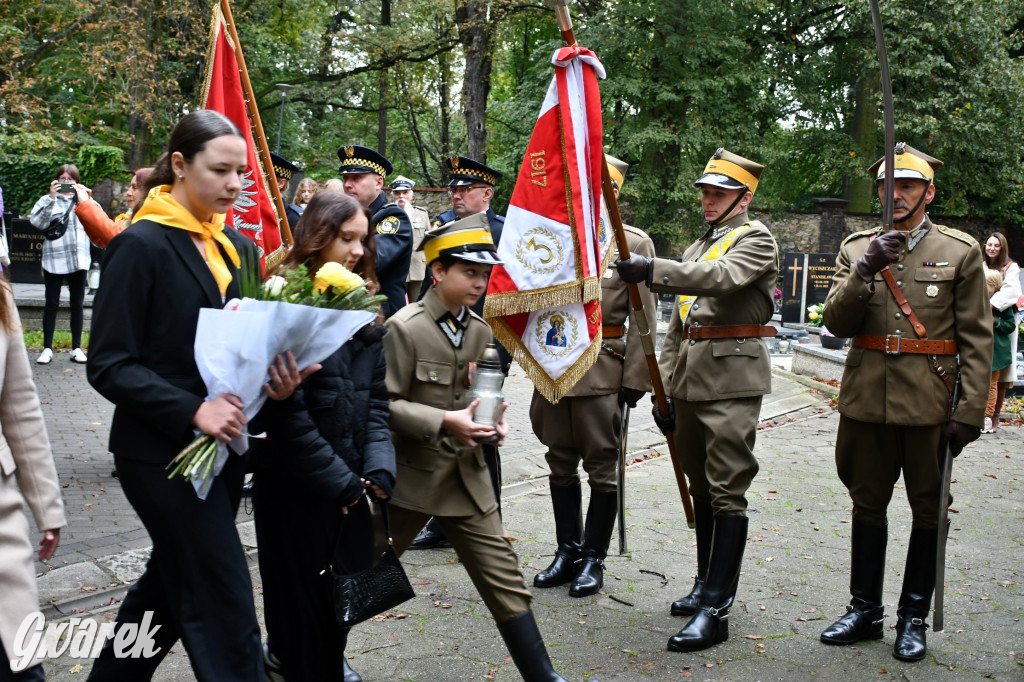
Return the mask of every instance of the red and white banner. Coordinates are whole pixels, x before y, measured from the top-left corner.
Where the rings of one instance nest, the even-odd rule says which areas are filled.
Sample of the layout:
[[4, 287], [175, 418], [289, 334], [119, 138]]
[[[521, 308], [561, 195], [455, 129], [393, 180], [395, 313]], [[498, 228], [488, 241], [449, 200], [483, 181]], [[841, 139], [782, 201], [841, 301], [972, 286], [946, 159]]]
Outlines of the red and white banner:
[[493, 269], [489, 283], [484, 313], [498, 339], [526, 369], [538, 390], [551, 402], [557, 402], [593, 364], [599, 351], [601, 339], [600, 292], [604, 249], [600, 217], [603, 152], [601, 107], [598, 81], [606, 72], [594, 53], [581, 47], [558, 49], [552, 60], [556, 69], [523, 160], [507, 213], [498, 252], [504, 264]]
[[214, 9], [210, 48], [207, 60], [207, 71], [201, 99], [201, 108], [215, 110], [230, 118], [241, 129], [247, 145], [248, 161], [240, 195], [225, 217], [225, 222], [253, 240], [259, 246], [261, 260], [278, 249], [282, 243], [278, 220], [266, 177], [260, 165], [247, 112], [235, 49], [226, 28], [223, 15], [218, 4]]

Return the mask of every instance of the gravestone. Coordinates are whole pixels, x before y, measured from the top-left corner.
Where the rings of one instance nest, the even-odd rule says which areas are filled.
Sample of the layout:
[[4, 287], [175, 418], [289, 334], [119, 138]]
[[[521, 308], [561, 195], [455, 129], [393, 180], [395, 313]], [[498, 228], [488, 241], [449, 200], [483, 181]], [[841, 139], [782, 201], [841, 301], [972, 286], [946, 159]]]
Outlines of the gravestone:
[[806, 323], [806, 312], [808, 307], [825, 301], [835, 269], [836, 253], [803, 253], [791, 252], [785, 254], [783, 266], [783, 305], [780, 319], [784, 323]]
[[5, 213], [4, 218], [10, 253], [11, 264], [7, 270], [8, 278], [13, 282], [35, 284], [43, 284], [43, 277], [41, 263], [44, 238], [31, 224], [28, 220], [15, 218], [13, 214]]

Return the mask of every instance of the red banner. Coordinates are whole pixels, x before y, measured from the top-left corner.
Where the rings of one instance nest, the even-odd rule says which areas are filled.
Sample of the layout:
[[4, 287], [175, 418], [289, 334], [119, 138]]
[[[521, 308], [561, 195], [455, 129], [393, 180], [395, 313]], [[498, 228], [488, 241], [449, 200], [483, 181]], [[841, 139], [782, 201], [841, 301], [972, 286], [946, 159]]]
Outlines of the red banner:
[[240, 195], [225, 217], [225, 223], [235, 228], [253, 240], [260, 249], [261, 261], [280, 247], [282, 242], [276, 214], [265, 176], [259, 163], [248, 116], [234, 48], [228, 36], [220, 9], [216, 6], [211, 37], [211, 48], [208, 56], [206, 81], [203, 93], [202, 108], [214, 110], [226, 115], [241, 129], [247, 145], [248, 161]]

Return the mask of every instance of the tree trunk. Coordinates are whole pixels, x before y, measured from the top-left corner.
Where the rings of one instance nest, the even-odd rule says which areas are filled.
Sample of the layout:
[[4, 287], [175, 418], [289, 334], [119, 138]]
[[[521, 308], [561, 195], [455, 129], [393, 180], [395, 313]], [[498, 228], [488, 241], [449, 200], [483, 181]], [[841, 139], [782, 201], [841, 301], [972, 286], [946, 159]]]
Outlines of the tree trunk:
[[483, 0], [457, 0], [456, 15], [460, 41], [464, 48], [466, 67], [463, 88], [463, 104], [466, 123], [468, 155], [472, 158], [486, 163], [486, 110], [489, 93], [492, 64], [492, 29], [488, 22], [488, 4]]
[[[382, 69], [378, 75], [378, 114], [377, 151], [382, 155], [386, 156], [387, 127], [387, 101], [389, 69]], [[381, 26], [391, 26], [391, 0], [381, 0]]]
[[[876, 158], [878, 148], [876, 130], [878, 113], [877, 106], [877, 91], [880, 81], [879, 70], [875, 68], [861, 71], [853, 88], [853, 114], [849, 126], [849, 133], [856, 149], [861, 156], [871, 162]], [[871, 212], [875, 193], [875, 184], [871, 178], [853, 177], [849, 181], [846, 197], [849, 201], [847, 208], [848, 212], [865, 213]]]

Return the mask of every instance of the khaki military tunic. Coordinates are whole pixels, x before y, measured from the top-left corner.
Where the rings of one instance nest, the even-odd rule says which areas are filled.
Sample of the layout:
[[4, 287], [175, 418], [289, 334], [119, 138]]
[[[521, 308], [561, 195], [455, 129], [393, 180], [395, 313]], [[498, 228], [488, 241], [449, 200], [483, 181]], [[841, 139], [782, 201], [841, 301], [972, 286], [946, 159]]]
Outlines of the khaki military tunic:
[[[711, 504], [715, 514], [743, 515], [747, 506], [745, 493], [759, 467], [753, 453], [762, 396], [771, 391], [770, 354], [761, 338], [688, 340], [688, 328], [692, 325], [763, 325], [769, 322], [774, 311], [774, 293], [779, 273], [776, 243], [766, 226], [743, 213], [710, 230], [684, 252], [681, 263], [661, 258], [654, 261], [652, 291], [696, 296], [684, 326], [676, 303], [658, 364], [668, 391], [674, 400], [676, 427], [673, 436], [677, 455], [681, 456], [694, 499]], [[699, 259], [724, 236], [743, 225], [749, 225], [721, 257], [710, 260]]]
[[[390, 398], [391, 420], [397, 463], [396, 483], [391, 502], [391, 522], [396, 551], [403, 552], [432, 515], [437, 519], [492, 614], [499, 623], [529, 609], [531, 597], [519, 569], [519, 563], [504, 531], [481, 446], [466, 447], [442, 427], [444, 412], [462, 409], [469, 405], [470, 361], [476, 361], [493, 337], [488, 323], [470, 310], [464, 312], [461, 347], [456, 348], [437, 323], [449, 312], [432, 288], [421, 301], [405, 307], [387, 320], [384, 341], [387, 365], [386, 381]], [[384, 538], [378, 527], [378, 547], [383, 550]]]
[[[841, 419], [836, 448], [838, 474], [852, 495], [855, 518], [870, 525], [883, 525], [895, 482], [902, 471], [916, 527], [935, 528], [937, 521], [937, 503], [941, 476], [939, 454], [941, 433], [948, 417], [949, 391], [927, 355], [906, 353], [895, 355], [863, 348], [849, 349], [839, 399]], [[975, 240], [961, 231], [935, 225], [927, 218], [919, 229], [911, 231], [902, 258], [889, 268], [907, 300], [926, 330], [928, 340], [954, 339], [960, 354], [934, 357], [947, 376], [954, 380], [959, 370], [962, 381], [962, 396], [954, 418], [959, 422], [982, 427], [990, 377], [992, 332], [981, 250]], [[869, 286], [852, 266], [864, 254], [878, 229], [856, 233], [844, 241], [837, 259], [837, 268], [824, 308], [824, 325], [837, 336], [852, 337], [861, 334], [918, 339], [879, 273]]]
[[420, 288], [425, 277], [426, 265], [424, 252], [417, 250], [426, 232], [430, 227], [429, 215], [426, 209], [414, 205], [410, 205], [408, 212], [411, 221], [413, 233], [413, 248], [407, 280], [407, 291], [410, 301], [418, 301]]
[[[602, 326], [606, 332], [600, 353], [594, 364], [580, 380], [557, 404], [552, 405], [535, 389], [530, 411], [534, 433], [548, 448], [546, 455], [552, 485], [574, 485], [579, 482], [578, 466], [582, 462], [592, 488], [604, 491], [615, 490], [617, 486], [616, 469], [622, 413], [618, 395], [622, 386], [646, 392], [651, 392], [651, 381], [637, 326], [634, 320], [627, 287], [613, 267], [605, 271], [602, 281]], [[624, 226], [629, 252], [651, 257], [655, 256], [653, 243], [643, 231], [631, 226]], [[640, 286], [652, 339], [656, 333], [657, 299], [650, 290]], [[620, 331], [629, 319], [630, 324], [625, 335]]]

